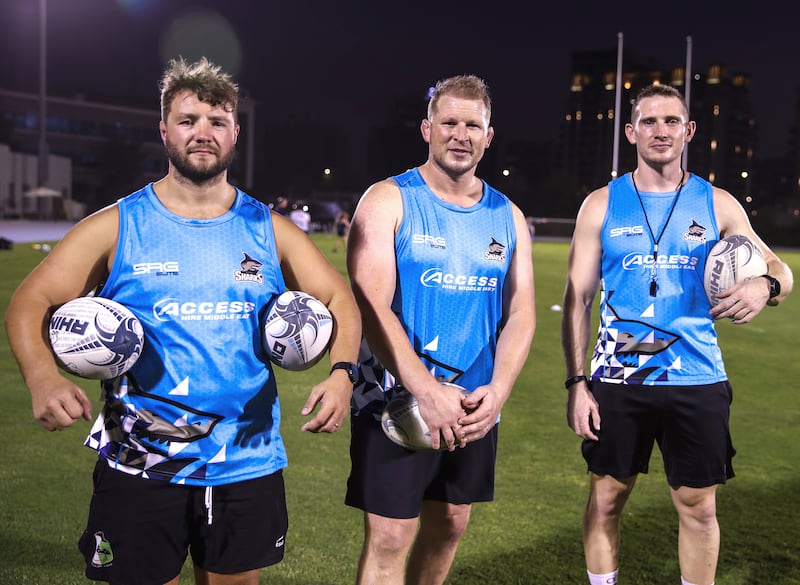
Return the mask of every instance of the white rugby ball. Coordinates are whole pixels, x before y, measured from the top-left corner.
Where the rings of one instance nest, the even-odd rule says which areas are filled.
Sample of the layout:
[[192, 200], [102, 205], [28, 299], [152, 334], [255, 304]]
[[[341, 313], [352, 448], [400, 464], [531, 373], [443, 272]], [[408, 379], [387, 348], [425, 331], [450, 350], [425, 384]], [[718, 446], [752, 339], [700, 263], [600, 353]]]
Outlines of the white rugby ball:
[[305, 370], [316, 364], [326, 354], [333, 330], [333, 318], [327, 307], [315, 297], [301, 291], [290, 291], [282, 293], [271, 302], [266, 312], [262, 328], [262, 344], [270, 360], [277, 366], [292, 371], [300, 371]]
[[713, 244], [707, 257], [704, 272], [704, 286], [710, 302], [714, 307], [719, 302], [715, 295], [731, 286], [752, 277], [760, 276], [767, 273], [767, 264], [762, 251], [754, 242], [744, 235], [731, 235], [720, 240]]
[[144, 344], [144, 336], [141, 322], [128, 308], [113, 300], [97, 297], [80, 297], [64, 304], [53, 313], [49, 325], [50, 344], [60, 367], [80, 377], [91, 379], [108, 379], [122, 375], [134, 365], [141, 354]]
[[[433, 450], [430, 430], [420, 413], [418, 402], [415, 396], [407, 390], [403, 389], [390, 400], [383, 409], [381, 420], [383, 432], [392, 442], [411, 450]], [[445, 382], [441, 385], [457, 388], [464, 394], [469, 394], [466, 389], [456, 384]], [[444, 441], [440, 439], [440, 450], [446, 450], [447, 446]]]

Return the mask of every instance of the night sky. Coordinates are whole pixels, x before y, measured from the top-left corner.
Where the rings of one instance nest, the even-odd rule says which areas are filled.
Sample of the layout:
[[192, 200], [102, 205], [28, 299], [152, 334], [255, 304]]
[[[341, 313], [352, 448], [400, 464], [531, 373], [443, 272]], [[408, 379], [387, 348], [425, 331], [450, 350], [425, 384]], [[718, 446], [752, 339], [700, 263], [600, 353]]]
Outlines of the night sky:
[[[437, 79], [458, 73], [474, 73], [484, 78], [492, 89], [494, 101], [493, 124], [498, 136], [554, 139], [568, 93], [571, 54], [575, 51], [617, 49], [617, 33], [623, 33], [624, 47], [672, 66], [686, 63], [687, 36], [692, 38], [692, 70], [701, 73], [712, 62], [724, 62], [730, 71], [749, 74], [754, 105], [761, 130], [761, 155], [778, 156], [785, 154], [789, 126], [793, 125], [800, 74], [800, 36], [792, 19], [776, 10], [774, 16], [736, 15], [734, 7], [727, 7], [722, 17], [696, 3], [642, 3], [577, 0], [546, 5], [531, 0], [402, 2], [326, 0], [218, 0], [214, 2], [181, 0], [47, 0], [48, 93], [123, 96], [142, 100], [141, 105], [157, 109], [157, 79], [168, 58], [181, 54], [193, 58], [204, 54], [234, 74], [242, 89], [259, 102], [258, 116], [268, 121], [302, 120], [345, 127], [357, 138], [373, 122], [384, 120], [397, 96], [422, 95]], [[34, 92], [38, 91], [38, 54], [39, 0], [0, 0], [0, 88]], [[757, 8], [767, 11], [769, 3], [759, 2]]]

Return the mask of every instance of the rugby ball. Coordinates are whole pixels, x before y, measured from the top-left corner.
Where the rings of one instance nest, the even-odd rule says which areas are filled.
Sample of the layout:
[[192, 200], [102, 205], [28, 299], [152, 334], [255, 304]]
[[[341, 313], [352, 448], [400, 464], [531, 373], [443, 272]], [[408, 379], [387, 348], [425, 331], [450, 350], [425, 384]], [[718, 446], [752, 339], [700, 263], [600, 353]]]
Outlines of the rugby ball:
[[[431, 434], [429, 428], [419, 412], [419, 406], [416, 397], [407, 390], [403, 389], [388, 401], [382, 412], [381, 421], [384, 434], [394, 443], [411, 450], [433, 450], [431, 443]], [[466, 389], [456, 384], [444, 382], [441, 385], [455, 387], [465, 394], [469, 394]], [[442, 439], [440, 443], [440, 450], [447, 450], [447, 446]]]
[[714, 243], [710, 249], [706, 261], [704, 272], [704, 286], [710, 302], [714, 307], [719, 302], [715, 295], [731, 286], [750, 278], [760, 276], [767, 273], [767, 264], [762, 251], [754, 242], [744, 235], [731, 235]]
[[97, 297], [80, 297], [64, 304], [53, 313], [49, 323], [49, 334], [50, 344], [59, 366], [63, 369], [82, 378], [95, 379], [108, 379], [122, 375], [134, 365], [141, 354], [144, 344], [144, 336], [141, 322], [128, 308], [113, 300]]
[[333, 330], [333, 318], [327, 307], [315, 297], [301, 291], [284, 291], [271, 301], [266, 312], [262, 328], [262, 345], [270, 360], [277, 366], [292, 371], [306, 370], [316, 364], [326, 354]]

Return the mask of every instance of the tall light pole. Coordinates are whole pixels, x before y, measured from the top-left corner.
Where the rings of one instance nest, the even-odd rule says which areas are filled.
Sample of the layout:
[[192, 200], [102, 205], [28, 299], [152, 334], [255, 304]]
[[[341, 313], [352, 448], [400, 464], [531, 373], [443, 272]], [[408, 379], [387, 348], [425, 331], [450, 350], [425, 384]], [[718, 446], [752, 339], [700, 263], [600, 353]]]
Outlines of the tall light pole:
[[46, 136], [47, 65], [46, 48], [47, 48], [46, 37], [47, 11], [46, 0], [39, 0], [40, 15], [39, 24], [39, 132], [38, 155], [38, 187], [44, 187], [49, 179], [48, 172], [48, 148]]
[[613, 145], [612, 164], [612, 169], [611, 174], [612, 178], [616, 178], [618, 173], [618, 160], [620, 133], [620, 111], [622, 87], [623, 44], [623, 32], [618, 32], [617, 64], [615, 88], [616, 89], [615, 100], [614, 123]]
[[[686, 36], [686, 57], [685, 80], [685, 93], [684, 95], [687, 106], [691, 109], [691, 91], [692, 69], [692, 36]], [[688, 145], [686, 145], [682, 154], [682, 168], [686, 170], [688, 163]], [[693, 118], [690, 110], [689, 115], [689, 119]]]

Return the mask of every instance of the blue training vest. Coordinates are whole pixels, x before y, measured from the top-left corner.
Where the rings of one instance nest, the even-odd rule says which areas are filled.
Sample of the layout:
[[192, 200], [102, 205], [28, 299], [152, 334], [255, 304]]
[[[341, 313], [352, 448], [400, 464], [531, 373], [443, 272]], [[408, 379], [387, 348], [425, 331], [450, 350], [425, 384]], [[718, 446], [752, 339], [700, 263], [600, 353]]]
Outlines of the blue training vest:
[[[597, 341], [591, 360], [591, 378], [611, 383], [662, 385], [698, 385], [715, 383], [727, 379], [707, 296], [703, 284], [703, 272], [708, 251], [719, 235], [713, 208], [712, 184], [692, 174], [681, 190], [673, 212], [667, 221], [676, 193], [640, 193], [641, 204], [629, 173], [609, 183], [609, 202], [601, 233], [602, 250], [600, 316]], [[650, 288], [654, 264], [657, 288], [653, 297]], [[654, 241], [662, 232], [657, 258], [653, 257]]]
[[105, 406], [85, 442], [117, 469], [150, 478], [191, 485], [212, 486], [241, 481], [271, 474], [288, 465], [280, 428], [280, 410], [274, 374], [260, 344], [259, 316], [272, 297], [286, 289], [277, 254], [269, 208], [237, 189], [234, 206], [222, 216], [210, 220], [187, 219], [167, 211], [150, 185], [118, 201], [120, 229], [115, 260], [109, 278], [98, 295], [116, 300], [131, 309], [142, 322], [145, 334], [144, 350], [139, 360], [125, 377], [103, 382]]

